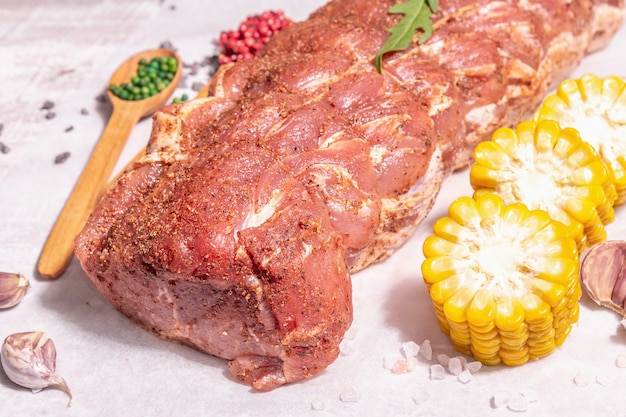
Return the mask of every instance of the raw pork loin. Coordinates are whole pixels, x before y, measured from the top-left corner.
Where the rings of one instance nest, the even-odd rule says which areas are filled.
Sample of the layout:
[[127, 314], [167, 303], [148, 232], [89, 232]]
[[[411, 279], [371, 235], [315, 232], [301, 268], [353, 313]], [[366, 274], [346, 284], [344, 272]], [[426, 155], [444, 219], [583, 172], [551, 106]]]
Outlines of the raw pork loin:
[[400, 16], [386, 13], [393, 0], [335, 0], [313, 13], [308, 20], [293, 25], [274, 36], [259, 58], [223, 66], [209, 84], [209, 97], [167, 107], [156, 113], [147, 153], [130, 167], [104, 196], [76, 241], [76, 254], [98, 290], [121, 312], [157, 335], [230, 360], [230, 370], [236, 378], [262, 391], [311, 377], [332, 363], [339, 353], [339, 344], [352, 319], [350, 273], [386, 257], [405, 241], [429, 211], [445, 175], [470, 163], [472, 148], [499, 126], [511, 124], [535, 108], [548, 88], [568, 74], [586, 53], [604, 46], [622, 23], [623, 0], [495, 0], [442, 0], [433, 20], [436, 30], [428, 42], [385, 57], [383, 74], [377, 74], [371, 61]]

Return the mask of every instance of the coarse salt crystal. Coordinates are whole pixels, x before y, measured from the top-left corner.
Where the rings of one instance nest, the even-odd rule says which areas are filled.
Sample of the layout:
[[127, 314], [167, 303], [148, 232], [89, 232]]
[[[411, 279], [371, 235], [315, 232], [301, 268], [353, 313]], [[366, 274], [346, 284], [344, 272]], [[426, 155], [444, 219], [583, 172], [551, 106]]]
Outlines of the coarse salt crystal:
[[478, 361], [473, 361], [465, 364], [464, 367], [467, 370], [471, 373], [473, 374], [478, 372], [482, 367], [482, 363]]
[[457, 357], [461, 362], [462, 366], [465, 367], [465, 366], [468, 362], [467, 358], [463, 356], [457, 356]]
[[445, 369], [439, 364], [432, 364], [430, 368], [430, 379], [433, 380], [441, 380], [444, 378], [445, 374]]
[[311, 405], [312, 409], [317, 411], [324, 410], [325, 406], [325, 403], [320, 399], [314, 399], [311, 403]]
[[360, 393], [353, 388], [350, 387], [343, 390], [340, 395], [340, 400], [343, 402], [358, 402], [360, 399]]
[[428, 392], [424, 391], [420, 391], [411, 397], [416, 405], [420, 405], [423, 404], [428, 401], [429, 397], [429, 396]]
[[407, 371], [410, 372], [416, 369], [416, 368], [418, 364], [418, 359], [415, 357], [413, 356], [406, 359], [407, 367]]
[[506, 405], [510, 402], [511, 398], [511, 396], [510, 392], [506, 391], [501, 391], [494, 394], [491, 399], [491, 404], [493, 408], [499, 408]]
[[523, 395], [519, 394], [515, 396], [511, 398], [511, 399], [507, 404], [507, 408], [512, 411], [519, 412], [526, 412], [528, 409], [528, 405], [527, 401]]
[[450, 359], [450, 358], [448, 355], [444, 354], [438, 354], [437, 357], [438, 362], [442, 365], [444, 366], [448, 366]]
[[430, 361], [432, 358], [432, 347], [430, 341], [431, 340], [425, 339], [419, 347], [419, 355], [421, 356], [425, 359]]
[[459, 357], [453, 357], [455, 358], [450, 358], [448, 365], [448, 370], [452, 375], [459, 376], [463, 369], [463, 367], [462, 363]]
[[472, 375], [468, 370], [464, 370], [458, 375], [458, 379], [460, 382], [465, 384], [471, 381], [472, 377]]
[[402, 359], [398, 359], [394, 364], [391, 370], [391, 372], [395, 374], [399, 374], [406, 373], [407, 371], [407, 364], [406, 360]]
[[419, 353], [420, 347], [417, 343], [413, 341], [402, 343], [401, 350], [403, 354], [406, 358], [412, 357], [416, 357]]
[[583, 372], [577, 374], [574, 378], [574, 384], [579, 387], [585, 387], [589, 385], [589, 375]]
[[615, 364], [618, 368], [626, 368], [626, 354], [619, 354], [616, 359]]

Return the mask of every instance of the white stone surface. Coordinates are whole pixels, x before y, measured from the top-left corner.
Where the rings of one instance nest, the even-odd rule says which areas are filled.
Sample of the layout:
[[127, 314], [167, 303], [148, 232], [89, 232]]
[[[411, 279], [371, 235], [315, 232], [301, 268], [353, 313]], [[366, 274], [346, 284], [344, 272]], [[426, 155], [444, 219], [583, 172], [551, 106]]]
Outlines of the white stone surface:
[[[421, 246], [435, 219], [445, 214], [450, 201], [470, 192], [466, 171], [448, 178], [433, 210], [414, 236], [395, 256], [354, 276], [355, 325], [360, 329], [351, 341], [352, 355], [342, 356], [322, 374], [306, 382], [287, 386], [268, 393], [256, 393], [230, 378], [225, 361], [159, 339], [131, 324], [98, 295], [75, 259], [64, 276], [55, 281], [40, 280], [35, 272], [40, 249], [110, 115], [110, 108], [95, 99], [107, 86], [109, 76], [126, 57], [142, 50], [155, 48], [169, 39], [186, 62], [198, 61], [214, 52], [213, 42], [221, 31], [235, 27], [246, 15], [269, 9], [283, 9], [291, 18], [302, 19], [325, 0], [203, 0], [90, 0], [23, 1], [3, 0], [0, 5], [0, 123], [5, 124], [0, 139], [11, 151], [0, 155], [0, 270], [25, 273], [31, 280], [31, 288], [22, 303], [13, 309], [0, 311], [0, 340], [17, 331], [44, 330], [54, 341], [58, 351], [57, 370], [68, 382], [75, 398], [68, 409], [66, 394], [50, 389], [34, 394], [15, 385], [0, 370], [0, 415], [7, 416], [244, 416], [407, 416], [414, 415], [457, 416], [494, 414], [489, 399], [502, 388], [515, 394], [533, 388], [537, 400], [528, 404], [528, 416], [557, 416], [624, 415], [626, 408], [619, 400], [626, 388], [626, 369], [615, 366], [615, 358], [626, 352], [626, 332], [615, 314], [599, 307], [583, 296], [579, 321], [562, 347], [547, 358], [518, 367], [484, 367], [465, 385], [453, 378], [429, 380], [430, 361], [421, 358], [414, 372], [396, 375], [381, 367], [381, 357], [399, 355], [399, 346], [406, 340], [430, 340], [434, 354], [458, 355], [439, 329], [420, 274]], [[626, 75], [626, 30], [622, 30], [608, 48], [585, 59], [574, 75], [592, 71], [600, 75]], [[122, 167], [146, 142], [151, 124], [147, 119], [137, 125], [117, 166]], [[620, 206], [614, 223], [609, 226], [609, 239], [626, 238], [626, 209]], [[578, 387], [571, 381], [583, 371], [592, 379], [601, 377], [604, 383]], [[359, 402], [342, 402], [340, 398], [346, 387], [359, 393]], [[56, 117], [47, 120], [41, 106], [45, 100], [53, 100]], [[55, 155], [68, 151], [71, 155], [63, 164], [53, 164]], [[420, 392], [428, 392], [428, 401], [416, 406], [413, 397]], [[323, 400], [324, 411], [311, 406]]]

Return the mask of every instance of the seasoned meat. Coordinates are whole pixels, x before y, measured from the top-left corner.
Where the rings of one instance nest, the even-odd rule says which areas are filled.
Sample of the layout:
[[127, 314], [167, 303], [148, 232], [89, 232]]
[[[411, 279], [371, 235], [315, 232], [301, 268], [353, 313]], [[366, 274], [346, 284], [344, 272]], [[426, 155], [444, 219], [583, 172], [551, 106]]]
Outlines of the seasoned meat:
[[155, 114], [147, 153], [122, 174], [100, 202], [76, 241], [76, 254], [95, 287], [121, 312], [153, 333], [229, 360], [233, 376], [261, 391], [311, 377], [332, 363], [339, 353], [339, 344], [352, 319], [350, 274], [388, 256], [407, 239], [430, 210], [445, 176], [470, 163], [472, 149], [497, 127], [514, 123], [532, 111], [547, 90], [571, 71], [584, 55], [605, 45], [623, 22], [623, 1], [513, 0], [444, 0], [433, 17], [435, 32], [428, 42], [385, 56], [382, 74], [376, 72], [371, 61], [400, 17], [386, 13], [393, 0], [333, 0], [300, 23], [294, 24], [274, 36], [258, 58], [222, 66], [209, 84], [208, 97], [163, 108]]

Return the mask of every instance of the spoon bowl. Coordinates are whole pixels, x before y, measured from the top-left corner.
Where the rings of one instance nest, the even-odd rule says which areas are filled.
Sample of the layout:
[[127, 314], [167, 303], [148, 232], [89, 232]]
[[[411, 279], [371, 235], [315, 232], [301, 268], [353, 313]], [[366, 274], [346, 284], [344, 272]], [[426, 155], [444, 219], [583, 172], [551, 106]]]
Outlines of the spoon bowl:
[[110, 78], [109, 85], [114, 84], [119, 85], [130, 82], [132, 76], [136, 74], [140, 60], [144, 58], [149, 61], [155, 57], [169, 56], [176, 58], [178, 65], [175, 75], [171, 81], [163, 90], [152, 96], [139, 100], [126, 100], [118, 97], [108, 90], [107, 95], [113, 107], [111, 116], [77, 182], [50, 233], [41, 253], [38, 263], [38, 272], [42, 277], [50, 279], [58, 278], [67, 268], [72, 258], [74, 250], [74, 239], [84, 226], [91, 212], [105, 190], [118, 159], [135, 124], [141, 119], [152, 114], [167, 101], [177, 87], [182, 71], [182, 61], [175, 52], [167, 49], [156, 49], [139, 53], [131, 57], [121, 64]]
[[130, 82], [132, 76], [136, 74], [139, 66], [139, 62], [143, 59], [149, 61], [156, 57], [172, 57], [177, 60], [178, 66], [174, 77], [168, 85], [161, 91], [156, 94], [141, 100], [126, 100], [119, 97], [114, 94], [108, 88], [107, 93], [108, 98], [112, 104], [114, 109], [123, 107], [126, 111], [130, 110], [135, 114], [140, 113], [139, 118], [143, 118], [152, 114], [168, 100], [179, 83], [182, 71], [182, 61], [174, 51], [164, 48], [141, 52], [131, 57], [118, 67], [109, 80], [109, 85], [113, 84], [118, 85]]

